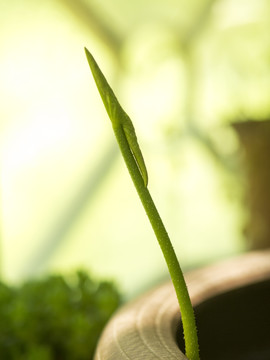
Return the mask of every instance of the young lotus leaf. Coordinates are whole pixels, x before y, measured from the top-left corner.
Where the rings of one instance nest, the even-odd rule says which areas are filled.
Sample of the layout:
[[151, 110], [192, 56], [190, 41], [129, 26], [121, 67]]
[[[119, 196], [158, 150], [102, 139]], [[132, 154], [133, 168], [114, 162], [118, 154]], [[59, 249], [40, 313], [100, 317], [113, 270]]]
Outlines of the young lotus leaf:
[[166, 229], [162, 221], [147, 187], [148, 179], [147, 172], [141, 151], [138, 144], [134, 127], [130, 119], [120, 105], [112, 90], [98, 66], [93, 57], [87, 49], [85, 49], [86, 55], [97, 86], [108, 114], [111, 120], [114, 132], [127, 167], [139, 196], [156, 236], [168, 267], [178, 300], [182, 317], [185, 342], [186, 354], [189, 360], [199, 360], [199, 350], [195, 320], [194, 314], [187, 288], [183, 274]]
[[116, 133], [120, 126], [123, 130], [131, 151], [136, 161], [139, 170], [143, 179], [145, 186], [147, 186], [148, 182], [148, 176], [147, 171], [143, 157], [138, 143], [137, 138], [134, 127], [131, 120], [121, 106], [116, 97], [113, 91], [107, 81], [90, 52], [85, 48], [86, 56], [98, 89], [107, 112], [110, 119], [112, 123], [113, 128]]

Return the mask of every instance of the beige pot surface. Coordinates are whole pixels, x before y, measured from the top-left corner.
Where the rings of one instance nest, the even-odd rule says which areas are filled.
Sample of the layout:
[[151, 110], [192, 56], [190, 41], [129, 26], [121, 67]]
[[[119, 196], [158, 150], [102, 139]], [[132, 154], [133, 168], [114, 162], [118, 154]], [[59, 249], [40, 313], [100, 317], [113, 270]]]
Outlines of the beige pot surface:
[[[100, 339], [96, 352], [94, 360], [146, 360], [169, 359], [188, 360], [177, 345], [175, 337], [177, 325], [180, 320], [180, 316], [178, 304], [172, 284], [169, 282], [140, 297], [136, 300], [126, 305], [115, 314], [106, 327]], [[249, 253], [229, 260], [187, 273], [185, 276], [193, 305], [196, 305], [214, 296], [235, 288], [269, 278], [270, 278], [270, 250]]]

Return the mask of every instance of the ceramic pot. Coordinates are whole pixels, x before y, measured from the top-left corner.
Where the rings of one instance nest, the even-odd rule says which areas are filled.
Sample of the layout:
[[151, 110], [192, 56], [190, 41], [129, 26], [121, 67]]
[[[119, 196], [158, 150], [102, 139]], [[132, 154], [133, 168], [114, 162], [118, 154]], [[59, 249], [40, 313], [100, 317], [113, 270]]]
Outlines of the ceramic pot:
[[[201, 360], [242, 360], [270, 360], [270, 251], [259, 251], [250, 253], [213, 265], [191, 272], [185, 275], [197, 320], [201, 356]], [[144, 295], [120, 309], [109, 322], [100, 339], [94, 360], [144, 360], [171, 359], [186, 360], [184, 353], [182, 337], [181, 322], [177, 301], [172, 284], [168, 282]]]
[[248, 210], [249, 214], [245, 228], [245, 234], [248, 248], [251, 250], [265, 249], [270, 248], [270, 169], [269, 164], [270, 142], [270, 120], [256, 121], [248, 120], [232, 124], [237, 134], [243, 149], [243, 163], [245, 171], [246, 189], [245, 208]]

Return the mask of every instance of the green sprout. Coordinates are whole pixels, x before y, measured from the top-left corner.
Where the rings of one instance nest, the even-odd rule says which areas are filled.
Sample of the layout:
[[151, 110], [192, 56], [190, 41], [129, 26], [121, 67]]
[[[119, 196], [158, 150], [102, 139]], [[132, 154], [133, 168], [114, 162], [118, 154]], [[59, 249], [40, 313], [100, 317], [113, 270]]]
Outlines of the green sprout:
[[148, 176], [144, 160], [140, 149], [138, 143], [134, 127], [131, 120], [119, 103], [114, 93], [90, 52], [85, 48], [86, 56], [95, 81], [99, 92], [111, 122], [118, 144], [135, 187], [151, 224], [164, 256], [176, 293], [180, 308], [184, 334], [186, 355], [189, 360], [199, 360], [199, 350], [196, 326], [194, 313], [185, 280], [179, 263], [167, 232], [147, 187], [148, 183]]

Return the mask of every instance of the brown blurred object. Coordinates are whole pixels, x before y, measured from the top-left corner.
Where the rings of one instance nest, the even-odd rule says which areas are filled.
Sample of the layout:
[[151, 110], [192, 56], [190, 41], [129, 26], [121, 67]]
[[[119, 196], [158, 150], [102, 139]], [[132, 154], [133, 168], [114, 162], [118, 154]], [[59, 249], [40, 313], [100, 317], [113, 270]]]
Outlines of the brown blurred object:
[[247, 205], [250, 213], [246, 229], [246, 233], [249, 249], [264, 249], [270, 247], [270, 158], [270, 120], [256, 121], [252, 120], [242, 122], [234, 123], [233, 126], [237, 133], [244, 150], [245, 163], [247, 174]]

